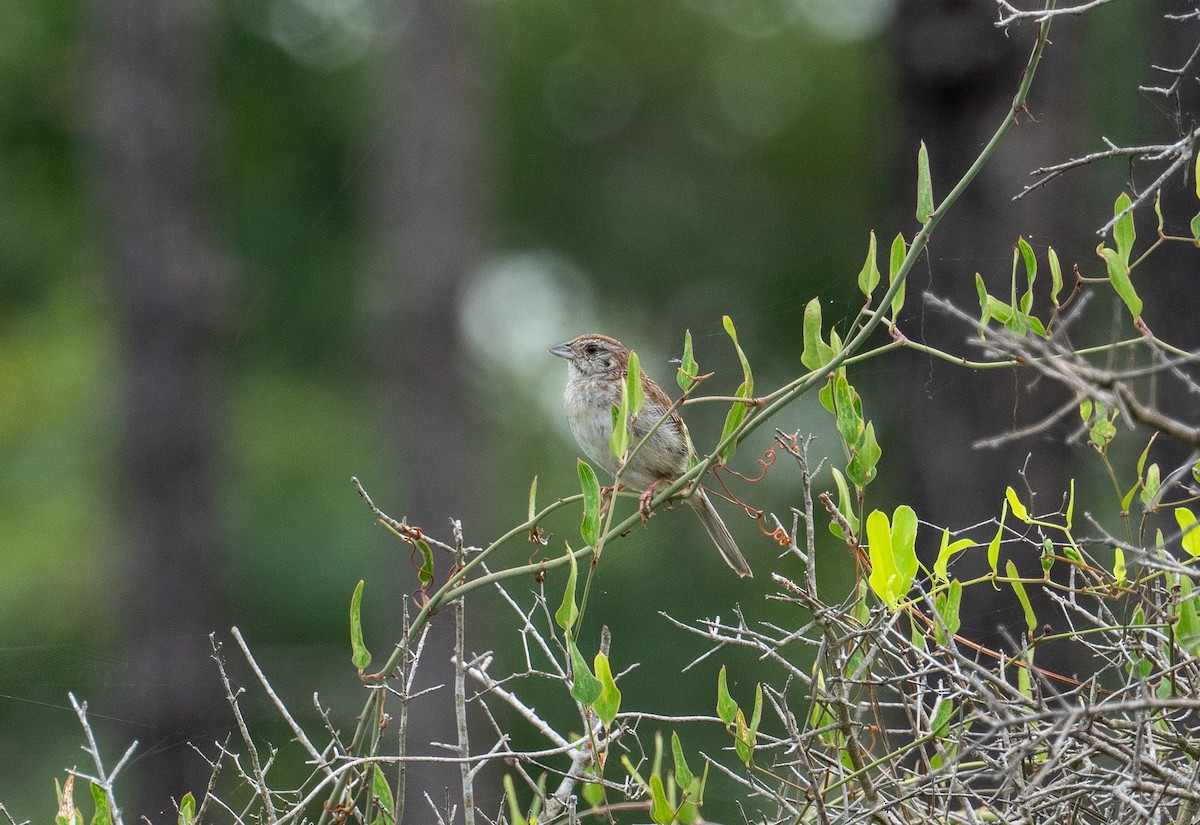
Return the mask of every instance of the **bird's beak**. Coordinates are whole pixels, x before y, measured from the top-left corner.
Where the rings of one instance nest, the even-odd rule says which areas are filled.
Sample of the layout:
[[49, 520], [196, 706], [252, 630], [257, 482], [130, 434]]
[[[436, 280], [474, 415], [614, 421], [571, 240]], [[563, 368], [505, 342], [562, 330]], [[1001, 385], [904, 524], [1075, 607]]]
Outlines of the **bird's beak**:
[[554, 355], [569, 360], [574, 360], [575, 354], [570, 346], [570, 342], [565, 342], [550, 349], [549, 352]]

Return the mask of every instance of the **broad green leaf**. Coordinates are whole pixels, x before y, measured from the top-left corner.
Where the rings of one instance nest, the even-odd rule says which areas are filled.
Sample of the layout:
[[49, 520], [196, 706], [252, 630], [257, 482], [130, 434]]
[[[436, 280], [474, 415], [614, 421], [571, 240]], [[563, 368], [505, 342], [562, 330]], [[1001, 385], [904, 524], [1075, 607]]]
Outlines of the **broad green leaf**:
[[629, 403], [628, 411], [631, 418], [636, 418], [643, 408], [645, 403], [645, 399], [639, 358], [634, 350], [629, 352], [626, 379], [627, 388], [625, 393]]
[[577, 473], [581, 486], [584, 506], [580, 529], [583, 540], [586, 544], [594, 548], [599, 541], [600, 533], [600, 491], [597, 477], [593, 470], [588, 463], [580, 459], [577, 465]]
[[685, 335], [683, 354], [677, 374], [677, 383], [685, 393], [691, 390], [696, 382], [696, 377], [699, 373], [699, 367], [693, 356], [692, 338], [689, 330], [686, 330]]
[[927, 222], [934, 211], [934, 207], [928, 153], [926, 146], [922, 139], [919, 150], [918, 159], [917, 207], [916, 216], [919, 223], [923, 224]]
[[[112, 815], [104, 789], [92, 781], [89, 785], [94, 804], [94, 814], [90, 825], [112, 825]], [[195, 814], [195, 799], [189, 791], [180, 802], [180, 810], [178, 821], [181, 825], [190, 825], [194, 822]], [[185, 815], [185, 811], [190, 801], [190, 808]]]
[[1127, 194], [1121, 193], [1114, 205], [1114, 217], [1121, 216], [1113, 226], [1114, 240], [1121, 260], [1127, 271], [1136, 235], [1132, 211], [1127, 211], [1131, 205], [1131, 200]]
[[847, 475], [851, 481], [861, 488], [870, 483], [876, 476], [876, 467], [882, 452], [876, 441], [872, 422], [868, 422], [866, 427], [857, 445], [851, 448], [853, 453], [852, 459], [847, 466]]
[[[962, 585], [957, 579], [951, 582], [947, 590], [938, 594], [935, 600], [935, 607], [942, 621], [951, 635], [956, 634], [961, 625], [960, 610], [961, 605]], [[939, 642], [944, 644], [947, 640], [943, 638], [941, 625], [935, 625], [935, 634]]]
[[1003, 503], [1002, 514], [996, 534], [989, 544], [987, 553], [988, 563], [993, 575], [998, 575], [998, 565], [999, 551], [1004, 528], [1004, 523], [1008, 510], [1008, 505], [1007, 500]]
[[984, 329], [991, 318], [991, 299], [987, 292], [981, 274], [976, 272], [976, 286], [981, 312], [979, 323], [981, 338], [984, 333]]
[[915, 542], [918, 522], [914, 511], [909, 505], [900, 505], [894, 510], [891, 523], [891, 535], [892, 549], [897, 571], [900, 577], [899, 586], [903, 588], [899, 595], [905, 595], [910, 588], [918, 569], [918, 562], [915, 550]]
[[567, 551], [569, 564], [568, 579], [561, 604], [555, 614], [556, 623], [565, 631], [570, 631], [577, 620], [579, 614], [576, 602], [578, 567], [574, 554], [568, 545]]
[[1018, 244], [1025, 268], [1027, 280], [1027, 289], [1020, 299], [1020, 307], [1022, 312], [1027, 314], [1031, 311], [1033, 299], [1033, 291], [1037, 270], [1036, 256], [1033, 249], [1023, 237], [1019, 237]]
[[948, 581], [948, 574], [947, 569], [949, 560], [957, 553], [973, 545], [971, 539], [962, 539], [949, 543], [949, 532], [948, 528], [944, 530], [938, 555], [934, 567], [934, 576], [936, 581], [944, 582]]
[[583, 786], [582, 794], [585, 800], [594, 808], [600, 807], [604, 800], [604, 789], [602, 785], [594, 782], [585, 782]]
[[598, 652], [595, 657], [594, 662], [595, 674], [602, 687], [601, 693], [594, 704], [597, 715], [604, 724], [606, 728], [611, 726], [620, 708], [621, 700], [621, 693], [614, 680], [608, 660], [604, 653]]
[[1122, 261], [1119, 253], [1101, 244], [1097, 249], [1097, 254], [1105, 261], [1108, 275], [1114, 289], [1127, 306], [1135, 319], [1140, 318], [1143, 304], [1132, 284], [1128, 262]]
[[682, 747], [681, 742], [676, 732], [672, 732], [672, 753], [674, 764], [676, 781], [680, 787], [685, 790], [689, 790], [695, 778], [687, 764]]
[[569, 632], [565, 637], [571, 660], [573, 684], [569, 694], [577, 701], [588, 707], [592, 707], [602, 693], [603, 685], [590, 671]]
[[1182, 547], [1193, 558], [1200, 557], [1200, 525], [1197, 525], [1195, 516], [1189, 508], [1183, 507], [1176, 507], [1173, 512], [1182, 533]]
[[379, 805], [384, 811], [391, 812], [394, 807], [394, 798], [391, 788], [384, 775], [383, 771], [378, 764], [373, 765], [371, 784], [371, 793], [379, 803]]
[[869, 245], [866, 259], [860, 272], [857, 280], [859, 288], [869, 300], [879, 283], [881, 275], [877, 265], [877, 245], [875, 233], [871, 229], [869, 240]]
[[818, 298], [813, 298], [806, 305], [803, 316], [803, 347], [801, 357], [802, 364], [810, 370], [816, 370], [823, 366], [830, 361], [835, 353], [833, 349], [821, 338], [822, 324], [820, 302]]
[[851, 447], [857, 443], [863, 430], [864, 424], [854, 402], [856, 393], [841, 372], [834, 378], [833, 393], [838, 431], [844, 441]]
[[897, 609], [900, 596], [898, 583], [900, 576], [893, 553], [891, 527], [887, 515], [881, 511], [875, 510], [869, 514], [866, 523], [869, 556], [872, 564], [872, 569], [868, 582], [878, 597], [893, 611]]
[[1006, 498], [1010, 511], [1020, 520], [1028, 524], [1032, 521], [1025, 507], [1019, 499], [1017, 494], [1013, 487], [1009, 486], [1006, 489]]
[[718, 716], [728, 728], [733, 722], [739, 710], [738, 705], [728, 692], [726, 669], [722, 664], [718, 677], [718, 697], [716, 709]]
[[675, 818], [674, 810], [667, 800], [661, 777], [656, 773], [650, 776], [651, 818], [659, 825], [669, 825]]
[[[902, 233], [898, 233], [891, 246], [889, 260], [889, 289], [898, 276], [907, 253], [907, 246]], [[891, 318], [896, 321], [905, 301], [905, 284], [902, 282], [892, 301], [891, 308]]]
[[1058, 296], [1061, 292], [1063, 284], [1061, 265], [1057, 253], [1051, 246], [1048, 250], [1048, 255], [1051, 278], [1051, 300], [1055, 307], [1059, 307]]
[[1028, 632], [1031, 636], [1037, 629], [1037, 621], [1023, 583], [1019, 579], [1018, 572], [1012, 560], [1006, 560], [1006, 573], [1010, 580], [1011, 585], [1023, 609]]
[[505, 774], [502, 781], [505, 796], [509, 810], [509, 818], [511, 825], [526, 825], [526, 820], [521, 811], [512, 779], [510, 775]]
[[361, 621], [361, 601], [365, 580], [360, 580], [357, 584], [353, 593], [350, 609], [350, 627], [352, 650], [352, 663], [361, 674], [370, 663], [372, 658], [364, 642]]

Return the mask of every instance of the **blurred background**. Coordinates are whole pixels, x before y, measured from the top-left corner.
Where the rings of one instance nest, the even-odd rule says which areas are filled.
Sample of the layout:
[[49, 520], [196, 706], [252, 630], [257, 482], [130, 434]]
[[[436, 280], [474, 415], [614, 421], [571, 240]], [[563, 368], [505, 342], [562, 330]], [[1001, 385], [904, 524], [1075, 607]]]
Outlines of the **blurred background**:
[[[898, 230], [912, 237], [916, 146], [926, 140], [939, 197], [971, 161], [1006, 112], [1032, 41], [1031, 26], [997, 30], [993, 3], [944, 0], [203, 0], [9, 0], [0, 34], [0, 799], [17, 818], [45, 819], [65, 767], [90, 768], [67, 692], [86, 700], [110, 765], [134, 738], [140, 742], [118, 801], [157, 822], [183, 792], [203, 790], [206, 755], [231, 727], [208, 637], [240, 626], [279, 691], [309, 725], [313, 690], [347, 730], [364, 700], [347, 647], [347, 606], [355, 581], [367, 579], [368, 641], [378, 655], [390, 649], [416, 578], [407, 550], [377, 525], [349, 482], [357, 475], [382, 509], [444, 538], [452, 515], [479, 546], [522, 519], [535, 474], [542, 502], [574, 492], [576, 454], [559, 407], [566, 369], [545, 350], [584, 331], [605, 331], [639, 351], [645, 370], [668, 390], [687, 328], [713, 393], [731, 393], [741, 377], [720, 316], [732, 315], [763, 393], [800, 372], [800, 311], [815, 294], [834, 323], [859, 310], [854, 282], [872, 228], [884, 249]], [[1127, 2], [1058, 25], [1020, 126], [936, 237], [909, 290], [906, 332], [959, 351], [971, 331], [925, 310], [916, 295], [927, 287], [971, 310], [977, 270], [1003, 294], [1017, 234], [1094, 267], [1096, 236], [1129, 172], [1120, 162], [1072, 175], [1013, 204], [1033, 168], [1101, 147], [1175, 137], [1176, 110], [1135, 87], [1161, 81], [1149, 64], [1181, 65], [1196, 44], [1195, 25], [1164, 24], [1160, 14], [1188, 4]], [[614, 668], [645, 662], [622, 682], [626, 708], [710, 712], [720, 663], [740, 664], [734, 695], [752, 692], [755, 663], [734, 653], [679, 674], [704, 646], [671, 629], [658, 610], [686, 620], [752, 604], [758, 617], [799, 626], [807, 617], [761, 601], [778, 549], [733, 507], [720, 507], [759, 577], [736, 582], [691, 518], [663, 514], [604, 556], [583, 635], [594, 650], [602, 623], [612, 627]], [[875, 506], [910, 502], [924, 519], [958, 528], [988, 516], [1023, 464], [1029, 444], [987, 456], [990, 473], [964, 472], [971, 438], [1033, 420], [1062, 397], [1017, 404], [1018, 381], [981, 380], [923, 357], [868, 362], [853, 377], [885, 448]], [[513, 621], [481, 592], [469, 645], [519, 667]], [[783, 514], [797, 502], [798, 474], [782, 461], [762, 484], [734, 488], [751, 505]], [[1030, 476], [1054, 501], [1076, 454], [1047, 433]], [[773, 424], [818, 435], [817, 457], [839, 453], [829, 418], [807, 397]], [[244, 704], [263, 740], [284, 746], [290, 736], [251, 683]], [[709, 404], [688, 412], [692, 435], [702, 450], [719, 432], [724, 410]], [[733, 467], [752, 476], [771, 439], [765, 428], [740, 449]], [[826, 535], [830, 588], [850, 588], [851, 561]], [[553, 554], [578, 534], [576, 514], [549, 524]], [[434, 635], [425, 682], [443, 678], [447, 638]], [[436, 728], [450, 697], [430, 698], [432, 727], [413, 742], [452, 738]], [[717, 751], [721, 732], [694, 731], [684, 739]], [[409, 780], [439, 799], [449, 776]], [[705, 815], [735, 816], [718, 789]], [[523, 564], [533, 548], [520, 544], [504, 558]], [[1169, 338], [1171, 318], [1149, 318], [1150, 327]], [[1005, 619], [981, 610], [979, 633]], [[230, 646], [233, 670], [250, 680]]]

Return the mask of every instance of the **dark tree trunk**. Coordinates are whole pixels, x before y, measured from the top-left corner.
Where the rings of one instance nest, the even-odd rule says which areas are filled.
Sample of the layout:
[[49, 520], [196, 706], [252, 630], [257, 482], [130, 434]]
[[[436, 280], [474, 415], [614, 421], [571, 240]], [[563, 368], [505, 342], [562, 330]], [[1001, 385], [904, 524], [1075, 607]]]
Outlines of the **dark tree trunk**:
[[127, 813], [158, 821], [186, 791], [201, 795], [209, 776], [204, 764], [184, 742], [210, 743], [228, 723], [206, 636], [222, 626], [221, 537], [216, 509], [214, 328], [219, 316], [222, 268], [208, 222], [208, 167], [204, 138], [211, 118], [209, 58], [210, 3], [149, 0], [101, 0], [95, 10], [101, 25], [95, 78], [97, 153], [94, 159], [114, 260], [112, 265], [125, 365], [123, 467], [126, 555], [119, 611], [127, 647], [120, 717], [135, 721], [144, 756], [129, 773], [135, 792]]
[[[477, 419], [458, 319], [459, 298], [466, 278], [477, 262], [482, 242], [483, 197], [480, 102], [470, 4], [463, 0], [412, 0], [405, 38], [385, 68], [381, 103], [385, 111], [383, 153], [373, 202], [381, 245], [374, 304], [381, 309], [375, 345], [391, 435], [406, 494], [401, 508], [411, 522], [439, 535], [448, 535], [450, 517], [462, 519], [469, 538], [486, 491], [478, 485], [481, 462], [474, 433]], [[446, 688], [420, 700], [410, 717], [408, 745], [411, 754], [428, 753], [430, 741], [453, 742], [456, 736], [451, 692]], [[450, 799], [458, 798], [459, 772], [457, 766], [415, 765], [407, 772], [406, 811], [428, 811], [424, 793], [440, 803], [450, 787]], [[419, 673], [418, 687], [451, 683], [452, 610], [434, 619]]]

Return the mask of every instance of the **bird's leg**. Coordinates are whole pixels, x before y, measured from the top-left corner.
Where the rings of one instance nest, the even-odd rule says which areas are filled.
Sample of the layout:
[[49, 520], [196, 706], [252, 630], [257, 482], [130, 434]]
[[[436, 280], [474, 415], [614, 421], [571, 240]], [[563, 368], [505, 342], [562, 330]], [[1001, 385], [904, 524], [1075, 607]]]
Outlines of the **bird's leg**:
[[639, 513], [644, 526], [651, 515], [651, 501], [657, 488], [662, 482], [670, 480], [664, 477], [660, 477], [650, 484], [639, 496]]
[[615, 492], [621, 489], [624, 485], [617, 485], [615, 491], [613, 487], [605, 486], [600, 487], [601, 505], [599, 516], [602, 518], [606, 515], [609, 508], [615, 498]]

